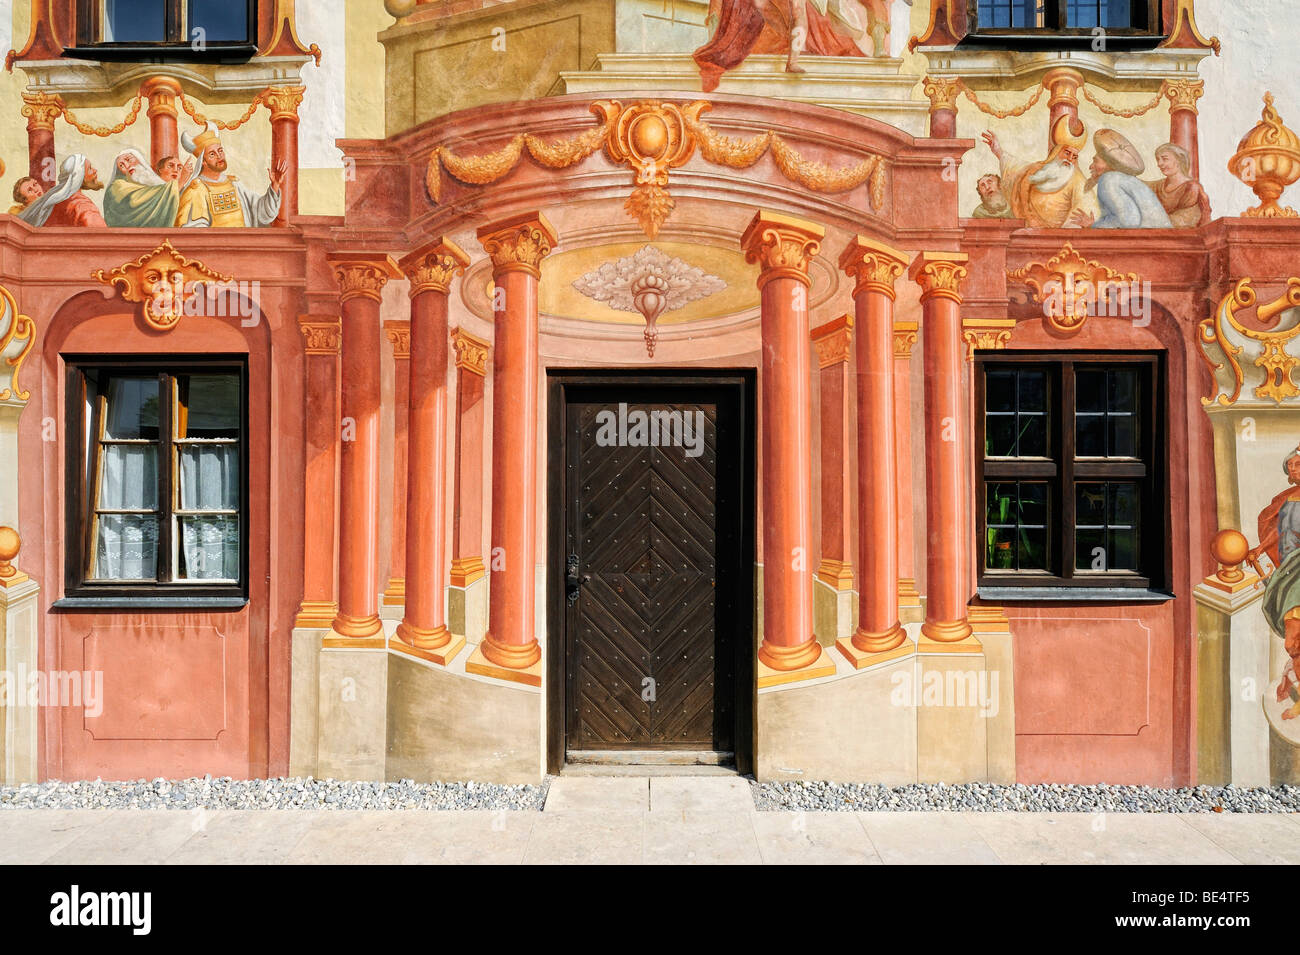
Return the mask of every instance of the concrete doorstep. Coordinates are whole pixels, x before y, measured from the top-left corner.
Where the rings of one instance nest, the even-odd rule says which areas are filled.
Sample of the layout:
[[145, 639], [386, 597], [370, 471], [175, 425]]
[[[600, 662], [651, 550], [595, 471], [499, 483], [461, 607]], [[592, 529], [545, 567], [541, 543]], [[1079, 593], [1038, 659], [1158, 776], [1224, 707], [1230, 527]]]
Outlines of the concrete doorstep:
[[734, 777], [560, 777], [552, 781], [544, 811], [132, 810], [0, 810], [0, 864], [647, 864], [1300, 864], [1300, 814], [977, 813], [937, 812], [757, 812], [746, 780]]

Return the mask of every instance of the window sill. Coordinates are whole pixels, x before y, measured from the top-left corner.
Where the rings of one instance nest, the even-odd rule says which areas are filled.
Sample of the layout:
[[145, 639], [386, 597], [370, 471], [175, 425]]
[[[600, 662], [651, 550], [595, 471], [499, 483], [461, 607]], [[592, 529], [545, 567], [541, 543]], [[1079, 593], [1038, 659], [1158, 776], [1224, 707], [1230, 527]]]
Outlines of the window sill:
[[1142, 588], [1109, 587], [1018, 587], [979, 587], [977, 593], [979, 599], [1001, 604], [1021, 602], [1085, 603], [1118, 603], [1151, 604], [1170, 602], [1176, 598], [1172, 593]]
[[119, 44], [103, 45], [93, 44], [64, 48], [62, 56], [75, 59], [105, 62], [192, 62], [239, 63], [246, 62], [256, 56], [258, 49], [256, 45], [250, 43], [208, 44], [204, 50], [197, 50], [187, 43], [175, 44]]
[[1105, 36], [1105, 49], [1101, 51], [1095, 50], [1094, 45], [1098, 37], [1090, 32], [1078, 33], [1062, 33], [1045, 31], [1041, 33], [1033, 32], [1015, 33], [981, 32], [970, 33], [959, 42], [958, 47], [1030, 52], [1082, 51], [1091, 52], [1116, 52], [1153, 50], [1166, 40], [1166, 36], [1159, 35], [1107, 32]]
[[184, 610], [207, 611], [240, 611], [250, 602], [243, 596], [225, 597], [204, 596], [188, 597], [177, 596], [149, 597], [136, 597], [121, 595], [105, 595], [101, 596], [89, 596], [67, 597], [57, 600], [51, 606], [51, 610], [68, 611], [149, 611]]

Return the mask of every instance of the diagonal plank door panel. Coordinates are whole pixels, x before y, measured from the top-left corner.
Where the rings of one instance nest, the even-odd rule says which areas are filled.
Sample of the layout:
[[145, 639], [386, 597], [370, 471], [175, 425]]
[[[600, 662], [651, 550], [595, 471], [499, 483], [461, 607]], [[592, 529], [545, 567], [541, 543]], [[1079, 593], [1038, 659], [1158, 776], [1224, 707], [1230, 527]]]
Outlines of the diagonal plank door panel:
[[730, 739], [720, 739], [717, 727], [727, 723], [731, 692], [720, 692], [717, 675], [717, 405], [628, 403], [628, 411], [703, 413], [704, 439], [697, 457], [681, 446], [602, 446], [598, 440], [601, 411], [619, 412], [617, 402], [586, 402], [569, 404], [567, 542], [584, 580], [575, 603], [567, 605], [568, 679], [567, 746], [571, 750], [650, 749], [710, 749], [730, 747]]

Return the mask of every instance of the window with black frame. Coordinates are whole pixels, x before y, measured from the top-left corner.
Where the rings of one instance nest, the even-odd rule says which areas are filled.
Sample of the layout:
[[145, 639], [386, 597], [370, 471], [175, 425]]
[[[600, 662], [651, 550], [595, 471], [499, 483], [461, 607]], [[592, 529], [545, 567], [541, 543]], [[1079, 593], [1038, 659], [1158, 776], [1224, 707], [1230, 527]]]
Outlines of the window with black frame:
[[82, 0], [79, 9], [79, 41], [82, 46], [104, 47], [105, 51], [165, 46], [196, 52], [242, 49], [253, 44], [256, 19], [256, 3], [251, 0]]
[[1096, 356], [1012, 355], [1005, 352], [977, 358], [977, 503], [981, 587], [1103, 587], [1151, 588], [1163, 585], [1162, 498], [1159, 493], [1162, 465], [1156, 437], [1163, 434], [1157, 388], [1158, 356], [1120, 353]]
[[197, 595], [242, 596], [245, 581], [246, 447], [244, 372], [242, 366], [201, 363], [170, 368], [141, 362], [74, 368], [70, 378], [69, 467], [70, 520], [68, 589], [69, 595], [166, 596]]
[[1053, 36], [1083, 35], [1091, 39], [1100, 30], [1115, 34], [1117, 39], [1156, 36], [1159, 31], [1158, 0], [978, 0], [974, 10], [973, 36], [990, 35], [1031, 40]]

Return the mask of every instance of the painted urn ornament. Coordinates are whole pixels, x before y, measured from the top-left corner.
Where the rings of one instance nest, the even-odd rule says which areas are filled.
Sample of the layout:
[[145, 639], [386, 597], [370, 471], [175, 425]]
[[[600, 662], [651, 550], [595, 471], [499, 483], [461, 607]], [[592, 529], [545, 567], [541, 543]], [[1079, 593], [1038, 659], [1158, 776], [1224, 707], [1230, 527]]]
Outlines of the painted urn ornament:
[[1261, 120], [1240, 142], [1237, 151], [1230, 160], [1228, 166], [1230, 172], [1250, 187], [1262, 204], [1245, 212], [1244, 217], [1275, 218], [1296, 218], [1300, 216], [1294, 209], [1280, 206], [1278, 201], [1286, 188], [1300, 179], [1300, 137], [1286, 126], [1273, 106], [1274, 99], [1270, 91], [1263, 96], [1265, 105]]

